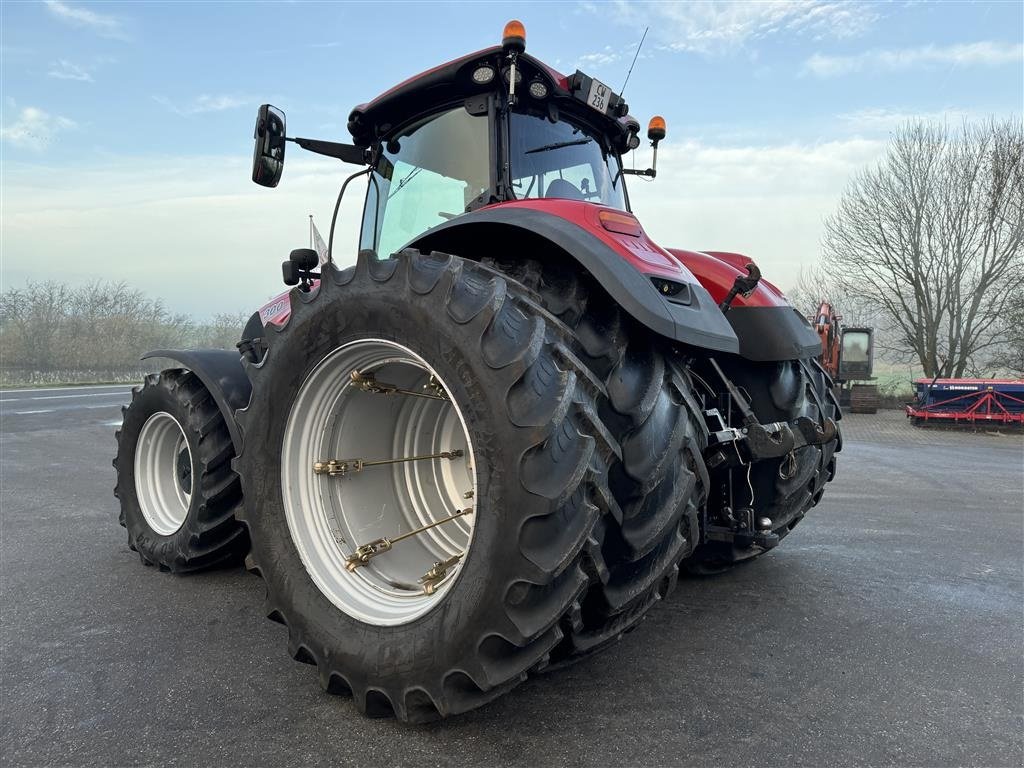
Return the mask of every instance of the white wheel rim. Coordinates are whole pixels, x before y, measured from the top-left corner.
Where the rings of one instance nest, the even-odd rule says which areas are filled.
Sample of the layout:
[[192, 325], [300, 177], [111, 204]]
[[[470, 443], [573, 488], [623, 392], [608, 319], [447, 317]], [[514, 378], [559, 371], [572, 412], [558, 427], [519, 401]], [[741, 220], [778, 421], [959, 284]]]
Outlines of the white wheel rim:
[[[467, 514], [394, 544], [393, 548], [349, 572], [344, 566], [357, 547], [378, 538], [393, 538], [476, 505], [476, 481], [473, 448], [463, 415], [443, 379], [415, 352], [390, 340], [366, 339], [343, 345], [326, 356], [304, 381], [290, 411], [283, 441], [281, 463], [283, 500], [289, 532], [307, 572], [320, 591], [340, 610], [362, 622], [377, 625], [395, 625], [410, 622], [430, 611], [442, 600], [460, 575], [472, 541], [476, 513]], [[370, 467], [338, 478], [313, 472], [313, 463], [333, 459], [386, 459], [430, 454], [460, 450], [460, 457]], [[432, 376], [446, 395], [446, 400], [367, 392], [350, 383], [352, 371], [374, 374], [379, 381], [419, 392]], [[462, 553], [430, 595], [419, 581], [433, 565]]]
[[190, 449], [183, 430], [177, 420], [167, 412], [160, 411], [153, 414], [144, 423], [136, 446], [134, 468], [136, 495], [145, 520], [156, 534], [167, 536], [178, 531], [186, 519], [191, 502], [194, 469]]

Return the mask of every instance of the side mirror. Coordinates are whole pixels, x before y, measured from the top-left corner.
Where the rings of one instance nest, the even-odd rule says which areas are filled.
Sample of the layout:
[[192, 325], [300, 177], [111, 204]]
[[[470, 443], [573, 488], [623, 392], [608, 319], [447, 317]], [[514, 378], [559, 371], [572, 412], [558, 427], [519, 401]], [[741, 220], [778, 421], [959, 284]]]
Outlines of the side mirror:
[[272, 105], [264, 104], [259, 109], [254, 132], [254, 146], [252, 180], [259, 185], [272, 188], [277, 186], [282, 175], [285, 152], [286, 122], [284, 113]]

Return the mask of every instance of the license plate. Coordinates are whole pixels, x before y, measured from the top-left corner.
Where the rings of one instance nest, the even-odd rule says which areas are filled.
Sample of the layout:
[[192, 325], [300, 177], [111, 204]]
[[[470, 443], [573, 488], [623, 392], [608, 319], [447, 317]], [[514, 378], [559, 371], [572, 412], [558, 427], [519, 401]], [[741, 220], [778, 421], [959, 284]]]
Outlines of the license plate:
[[587, 103], [592, 107], [603, 113], [608, 112], [610, 98], [612, 93], [608, 86], [596, 79], [592, 79], [587, 99]]

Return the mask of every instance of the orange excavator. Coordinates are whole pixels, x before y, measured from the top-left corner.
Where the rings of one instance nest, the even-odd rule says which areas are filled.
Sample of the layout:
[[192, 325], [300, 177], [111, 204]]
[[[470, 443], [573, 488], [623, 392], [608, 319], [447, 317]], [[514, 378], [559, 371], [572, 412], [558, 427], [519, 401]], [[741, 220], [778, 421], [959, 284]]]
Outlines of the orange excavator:
[[811, 319], [822, 345], [821, 364], [834, 380], [838, 390], [837, 394], [841, 403], [855, 413], [875, 413], [879, 405], [879, 395], [877, 385], [868, 382], [873, 381], [873, 329], [868, 327], [843, 327], [842, 316], [836, 313], [832, 303], [822, 300], [816, 315]]

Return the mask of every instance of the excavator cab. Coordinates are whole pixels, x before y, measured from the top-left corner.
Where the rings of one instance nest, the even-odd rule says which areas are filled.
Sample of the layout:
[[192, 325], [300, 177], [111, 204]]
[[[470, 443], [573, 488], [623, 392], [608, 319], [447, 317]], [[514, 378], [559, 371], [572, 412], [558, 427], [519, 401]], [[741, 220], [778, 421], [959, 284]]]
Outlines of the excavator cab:
[[862, 381], [872, 378], [873, 366], [873, 329], [865, 327], [852, 327], [842, 329], [841, 348], [839, 357], [838, 378], [844, 381]]

